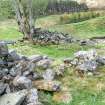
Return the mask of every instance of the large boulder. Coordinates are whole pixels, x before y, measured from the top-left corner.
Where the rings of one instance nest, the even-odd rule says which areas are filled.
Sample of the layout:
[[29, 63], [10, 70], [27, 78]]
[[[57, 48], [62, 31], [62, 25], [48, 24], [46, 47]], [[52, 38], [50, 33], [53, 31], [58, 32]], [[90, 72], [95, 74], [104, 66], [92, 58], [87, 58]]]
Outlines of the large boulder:
[[0, 97], [0, 105], [21, 105], [24, 100], [26, 95], [27, 95], [27, 91], [25, 90], [20, 91], [15, 93], [6, 94]]
[[96, 71], [98, 66], [96, 61], [84, 61], [84, 63], [77, 66], [77, 69], [83, 71], [88, 71], [92, 72]]
[[33, 88], [32, 87], [32, 81], [26, 77], [22, 76], [19, 76], [15, 77], [13, 81], [13, 85], [17, 87], [21, 87], [22, 85], [22, 88], [27, 89]]

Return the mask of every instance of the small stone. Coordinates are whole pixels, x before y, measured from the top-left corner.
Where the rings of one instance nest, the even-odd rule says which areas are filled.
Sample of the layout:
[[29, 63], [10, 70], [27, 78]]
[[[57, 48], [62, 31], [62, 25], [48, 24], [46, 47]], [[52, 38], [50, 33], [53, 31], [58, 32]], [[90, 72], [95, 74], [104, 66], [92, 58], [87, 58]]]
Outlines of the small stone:
[[58, 68], [58, 70], [56, 72], [57, 76], [63, 76], [66, 68], [64, 64], [61, 64]]
[[29, 60], [34, 63], [38, 62], [43, 59], [43, 56], [39, 55], [34, 55], [30, 57], [29, 56]]
[[9, 74], [14, 77], [17, 75], [21, 75], [21, 66], [20, 65], [16, 65], [16, 66], [10, 69]]
[[[0, 82], [0, 95], [1, 95], [5, 92], [6, 86], [3, 82]], [[1, 103], [0, 105], [2, 105]]]
[[42, 79], [42, 75], [38, 73], [34, 72], [33, 75], [33, 80]]
[[30, 71], [26, 71], [23, 73], [24, 74], [22, 75], [27, 77], [30, 73]]
[[10, 74], [3, 76], [2, 80], [3, 80], [7, 83], [8, 83], [13, 80], [14, 76], [13, 78]]
[[52, 62], [53, 61], [49, 59], [45, 59], [43, 60], [39, 60], [41, 61], [37, 62], [36, 66], [37, 64], [37, 68], [38, 67], [41, 69], [48, 69]]
[[44, 81], [45, 80], [54, 80], [55, 74], [54, 70], [50, 69], [47, 69], [43, 74]]
[[12, 60], [17, 61], [15, 60], [20, 60], [20, 57], [15, 50], [11, 49], [13, 50], [9, 50], [9, 54]]
[[28, 104], [28, 105], [32, 105], [30, 104], [35, 105], [40, 105], [39, 102], [38, 93], [37, 89], [33, 88], [35, 89], [31, 89], [28, 94], [27, 96], [27, 100], [26, 100]]
[[1, 68], [0, 70], [0, 74], [3, 76], [7, 75], [9, 72], [9, 70], [5, 68]]
[[36, 64], [32, 62], [28, 62], [27, 66], [27, 70], [31, 72], [34, 72], [36, 67]]
[[11, 92], [9, 84], [6, 84], [6, 88], [5, 93], [8, 94]]
[[87, 76], [88, 75], [89, 76], [93, 76], [93, 73], [92, 72], [88, 72]]
[[0, 44], [0, 56], [2, 57], [3, 56], [7, 56], [8, 54], [8, 48], [7, 44], [3, 41], [1, 41]]
[[79, 62], [78, 59], [74, 59], [71, 63], [71, 65], [76, 66], [77, 66]]
[[96, 60], [99, 64], [104, 65], [105, 65], [105, 57], [98, 57]]
[[65, 58], [64, 61], [65, 64], [70, 64], [73, 59], [71, 58]]
[[7, 62], [0, 59], [0, 67], [4, 68], [5, 67], [7, 66]]

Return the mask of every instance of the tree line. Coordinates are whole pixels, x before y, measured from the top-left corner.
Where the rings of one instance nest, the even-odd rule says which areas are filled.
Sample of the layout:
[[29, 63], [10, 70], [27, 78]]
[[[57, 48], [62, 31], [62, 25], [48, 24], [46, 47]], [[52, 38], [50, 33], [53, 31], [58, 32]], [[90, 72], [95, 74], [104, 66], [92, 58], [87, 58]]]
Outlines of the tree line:
[[[52, 14], [63, 13], [68, 12], [66, 13], [74, 12], [87, 11], [88, 9], [86, 5], [84, 4], [79, 4], [75, 1], [67, 0], [41, 0], [37, 1], [39, 0], [35, 0], [33, 1], [37, 3], [34, 3], [34, 8], [38, 8], [37, 12], [39, 16], [40, 15], [48, 15]], [[15, 14], [15, 12], [13, 8], [13, 0], [0, 0], [0, 19], [3, 18], [3, 19], [6, 18], [14, 18]], [[28, 0], [24, 0], [26, 1]], [[36, 4], [38, 5], [35, 5]], [[46, 11], [43, 11], [44, 10]]]

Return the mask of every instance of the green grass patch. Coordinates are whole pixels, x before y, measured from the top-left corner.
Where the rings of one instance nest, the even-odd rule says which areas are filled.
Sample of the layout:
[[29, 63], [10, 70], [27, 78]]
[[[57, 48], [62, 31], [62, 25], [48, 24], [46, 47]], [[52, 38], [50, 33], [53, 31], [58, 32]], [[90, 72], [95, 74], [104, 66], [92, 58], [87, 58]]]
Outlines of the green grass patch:
[[18, 32], [18, 28], [16, 22], [13, 20], [8, 20], [0, 22], [0, 40], [14, 40], [18, 39], [22, 37], [22, 34]]
[[18, 43], [13, 46], [10, 46], [10, 48], [13, 48], [17, 50], [19, 54], [20, 53], [24, 55], [27, 55], [28, 56], [36, 54], [47, 55], [56, 59], [61, 59], [59, 60], [66, 58], [66, 57], [70, 57], [71, 56], [72, 57], [74, 53], [80, 50], [88, 50], [86, 49], [91, 48], [86, 46], [82, 47], [77, 44], [72, 44], [58, 45], [53, 45], [43, 46], [37, 45], [33, 45], [27, 42], [25, 43]]

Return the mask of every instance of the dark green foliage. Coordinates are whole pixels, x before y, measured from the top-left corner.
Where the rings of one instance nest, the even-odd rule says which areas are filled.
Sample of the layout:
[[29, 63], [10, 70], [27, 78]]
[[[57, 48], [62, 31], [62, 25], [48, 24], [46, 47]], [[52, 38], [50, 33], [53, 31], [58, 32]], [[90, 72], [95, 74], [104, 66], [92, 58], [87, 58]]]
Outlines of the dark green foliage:
[[88, 10], [88, 6], [87, 8], [86, 4], [79, 4], [75, 1], [69, 0], [49, 0], [49, 2], [46, 10], [46, 14], [52, 14], [59, 13], [63, 13], [68, 12], [66, 13], [74, 12], [87, 11]]

